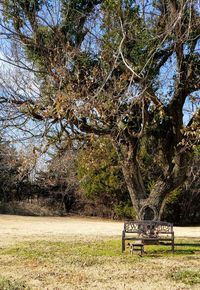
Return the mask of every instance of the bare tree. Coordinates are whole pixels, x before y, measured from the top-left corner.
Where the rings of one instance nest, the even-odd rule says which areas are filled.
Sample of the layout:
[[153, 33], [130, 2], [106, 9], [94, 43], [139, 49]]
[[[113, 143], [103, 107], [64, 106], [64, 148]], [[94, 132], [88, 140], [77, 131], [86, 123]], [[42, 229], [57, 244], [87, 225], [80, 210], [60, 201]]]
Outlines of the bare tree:
[[[76, 200], [79, 187], [78, 180], [76, 176], [75, 161], [75, 156], [73, 150], [68, 150], [59, 154], [55, 154], [49, 161], [48, 165], [45, 171], [40, 170], [36, 175], [36, 179], [35, 179], [34, 183], [38, 185], [39, 191], [39, 197], [43, 198], [47, 197], [51, 199], [55, 203], [59, 203], [59, 206], [62, 211], [70, 211]], [[42, 192], [46, 194], [41, 194]]]

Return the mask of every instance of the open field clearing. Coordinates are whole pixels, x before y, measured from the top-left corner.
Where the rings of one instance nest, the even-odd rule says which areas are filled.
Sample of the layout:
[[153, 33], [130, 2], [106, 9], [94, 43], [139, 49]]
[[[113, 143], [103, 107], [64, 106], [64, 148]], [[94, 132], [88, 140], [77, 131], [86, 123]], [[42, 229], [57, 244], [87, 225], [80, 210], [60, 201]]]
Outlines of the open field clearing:
[[61, 218], [47, 217], [24, 217], [0, 215], [0, 263], [1, 267], [0, 278], [0, 289], [12, 290], [27, 289], [52, 289], [56, 290], [67, 289], [161, 289], [200, 289], [200, 227], [175, 227], [176, 244], [174, 256], [171, 254], [170, 247], [156, 246], [145, 246], [146, 252], [143, 257], [139, 257], [138, 253], [131, 255], [128, 250], [122, 256], [121, 251], [121, 234], [123, 223], [96, 219], [65, 217]]

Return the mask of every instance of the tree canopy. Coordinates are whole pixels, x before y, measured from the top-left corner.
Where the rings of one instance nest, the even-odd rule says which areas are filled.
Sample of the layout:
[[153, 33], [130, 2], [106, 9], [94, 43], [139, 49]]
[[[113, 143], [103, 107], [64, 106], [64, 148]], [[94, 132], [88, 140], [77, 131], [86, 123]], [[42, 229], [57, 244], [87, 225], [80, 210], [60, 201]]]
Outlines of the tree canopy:
[[[24, 73], [14, 73], [12, 79], [1, 78], [2, 94], [0, 100], [1, 107], [5, 109], [1, 121], [16, 123], [32, 119], [44, 124], [43, 136], [48, 138], [49, 143], [55, 143], [63, 150], [77, 140], [90, 140], [95, 136], [108, 136], [115, 147], [129, 193], [138, 218], [160, 218], [166, 199], [170, 192], [184, 182], [189, 164], [189, 156], [193, 145], [197, 146], [199, 141], [199, 117], [200, 111], [197, 104], [195, 114], [191, 115], [188, 124], [184, 124], [184, 107], [190, 100], [199, 102], [200, 78], [200, 8], [197, 0], [172, 0], [144, 1], [128, 0], [100, 1], [62, 0], [58, 1], [20, 0], [6, 0], [1, 4], [2, 18], [0, 24], [2, 32], [7, 41], [10, 52], [7, 62], [14, 62], [18, 69], [31, 72], [32, 80]], [[149, 166], [158, 168], [159, 174], [150, 191], [145, 186], [140, 158], [142, 147], [144, 151], [153, 150], [154, 154]], [[191, 133], [192, 138], [188, 138]]]

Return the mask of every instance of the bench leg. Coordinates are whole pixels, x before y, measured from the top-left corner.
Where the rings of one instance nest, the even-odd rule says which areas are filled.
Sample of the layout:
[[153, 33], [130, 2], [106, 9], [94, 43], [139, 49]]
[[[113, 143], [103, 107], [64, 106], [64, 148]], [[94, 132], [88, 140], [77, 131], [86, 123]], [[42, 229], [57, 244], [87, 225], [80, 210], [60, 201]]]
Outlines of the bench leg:
[[174, 255], [174, 243], [175, 245], [174, 240], [174, 231], [172, 234], [172, 252]]
[[172, 242], [172, 252], [174, 255], [174, 239]]
[[122, 236], [122, 254], [125, 250], [125, 240]]
[[144, 245], [142, 245], [141, 248], [141, 257], [144, 253]]
[[122, 234], [122, 254], [125, 250], [125, 233], [123, 229]]

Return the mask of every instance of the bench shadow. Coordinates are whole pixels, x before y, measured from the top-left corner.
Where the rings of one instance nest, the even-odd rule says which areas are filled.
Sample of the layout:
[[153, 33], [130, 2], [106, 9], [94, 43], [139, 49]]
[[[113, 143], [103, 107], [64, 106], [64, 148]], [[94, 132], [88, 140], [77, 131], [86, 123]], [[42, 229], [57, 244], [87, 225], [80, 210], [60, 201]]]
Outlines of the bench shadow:
[[[187, 255], [194, 254], [199, 254], [200, 252], [200, 243], [175, 243], [175, 253], [180, 254], [189, 254]], [[185, 250], [184, 248], [185, 246]]]
[[175, 243], [175, 246], [181, 246], [194, 247], [200, 248], [200, 243]]
[[188, 256], [196, 254], [199, 256], [198, 258], [200, 259], [200, 243], [190, 243], [186, 242], [188, 243], [175, 243], [175, 245], [174, 254], [173, 254], [171, 249], [171, 245], [169, 244], [160, 243], [160, 246], [166, 246], [166, 249], [162, 248], [149, 248], [149, 250], [147, 245], [144, 250], [144, 256], [153, 257], [163, 257], [163, 255], [184, 255]]

